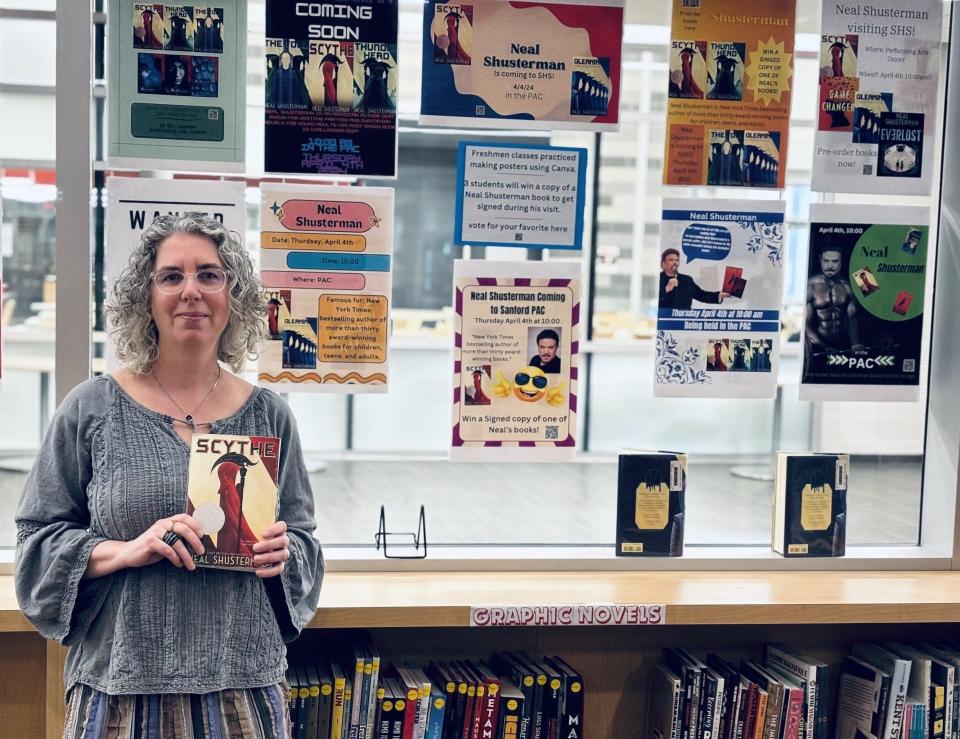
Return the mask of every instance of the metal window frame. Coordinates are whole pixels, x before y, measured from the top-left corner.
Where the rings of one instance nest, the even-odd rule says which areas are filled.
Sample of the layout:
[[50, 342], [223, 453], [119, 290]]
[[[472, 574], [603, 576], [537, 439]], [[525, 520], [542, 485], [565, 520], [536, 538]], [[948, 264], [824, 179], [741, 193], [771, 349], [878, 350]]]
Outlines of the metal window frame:
[[[690, 547], [691, 555], [677, 560], [626, 562], [596, 548], [435, 547], [432, 559], [405, 563], [403, 567], [422, 569], [488, 568], [507, 569], [677, 569], [704, 570], [729, 569], [960, 569], [960, 509], [957, 505], [960, 446], [960, 343], [956, 342], [955, 327], [960, 321], [960, 181], [943, 174], [960, 172], [960, 95], [946, 96], [940, 198], [940, 224], [933, 311], [920, 538], [918, 547], [853, 547], [843, 559], [803, 564], [776, 558], [753, 547]], [[60, 403], [72, 387], [89, 378], [91, 367], [91, 309], [93, 298], [90, 283], [93, 212], [91, 205], [95, 121], [93, 101], [93, 33], [57, 33], [57, 97], [56, 118], [57, 224], [56, 402]], [[58, 28], [90, 28], [104, 20], [89, 0], [58, 0], [55, 15]], [[328, 553], [341, 555], [327, 559], [332, 569], [384, 569], [384, 562], [348, 548], [330, 547]], [[950, 43], [947, 79], [960, 75], [960, 46]], [[949, 3], [951, 38], [960, 37], [960, 16]]]

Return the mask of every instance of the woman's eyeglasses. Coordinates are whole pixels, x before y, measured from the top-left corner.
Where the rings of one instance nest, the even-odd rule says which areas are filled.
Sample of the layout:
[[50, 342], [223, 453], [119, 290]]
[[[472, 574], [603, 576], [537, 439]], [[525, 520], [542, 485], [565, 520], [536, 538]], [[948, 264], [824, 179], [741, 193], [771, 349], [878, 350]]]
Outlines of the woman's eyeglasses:
[[210, 267], [199, 270], [195, 273], [185, 273], [177, 269], [163, 269], [159, 271], [150, 273], [149, 277], [160, 292], [168, 294], [179, 292], [184, 286], [186, 279], [191, 278], [195, 280], [199, 290], [206, 293], [219, 292], [225, 288], [227, 281], [227, 273], [224, 269], [217, 267]]

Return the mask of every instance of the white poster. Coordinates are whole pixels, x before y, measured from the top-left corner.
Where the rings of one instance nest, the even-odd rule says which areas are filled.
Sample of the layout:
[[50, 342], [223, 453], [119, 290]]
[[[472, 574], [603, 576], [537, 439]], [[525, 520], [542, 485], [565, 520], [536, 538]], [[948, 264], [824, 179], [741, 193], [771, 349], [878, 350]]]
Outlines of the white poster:
[[938, 79], [942, 33], [942, 0], [872, 0], [868, 3], [841, 3], [823, 0], [817, 126], [815, 139], [812, 188], [819, 191], [913, 195], [930, 195], [933, 178], [934, 140], [938, 107]]
[[567, 262], [498, 262], [482, 260], [458, 260], [454, 262], [455, 317], [451, 459], [469, 461], [556, 461], [573, 459], [576, 445], [578, 401], [578, 369], [580, 330], [580, 263]]
[[779, 338], [784, 238], [784, 201], [709, 201], [710, 208], [701, 200], [663, 199], [654, 396], [677, 397], [773, 398], [776, 394], [779, 359]]
[[261, 278], [268, 303], [268, 338], [259, 355], [259, 383], [279, 391], [304, 390], [341, 393], [386, 392], [388, 377], [388, 347], [394, 212], [394, 190], [389, 188], [300, 186], [267, 184], [261, 185]]
[[[158, 216], [193, 212], [204, 213], [222, 222], [228, 230], [235, 231], [243, 237], [246, 227], [245, 186], [243, 182], [155, 179], [124, 177], [108, 177], [106, 183], [108, 197], [104, 276], [107, 292], [111, 290], [114, 281], [126, 265], [130, 254], [145, 228]], [[108, 343], [108, 366], [114, 368], [116, 364], [112, 343]]]

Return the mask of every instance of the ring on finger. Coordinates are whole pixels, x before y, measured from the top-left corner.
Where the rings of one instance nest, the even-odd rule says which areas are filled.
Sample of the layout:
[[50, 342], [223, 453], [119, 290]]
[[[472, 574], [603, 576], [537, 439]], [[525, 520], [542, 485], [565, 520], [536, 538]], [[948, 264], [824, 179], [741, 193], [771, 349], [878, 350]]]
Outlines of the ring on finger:
[[162, 541], [168, 545], [168, 546], [173, 547], [176, 543], [182, 539], [182, 536], [171, 530], [166, 532], [162, 538]]
[[171, 519], [169, 524], [168, 531], [168, 532], [173, 533], [175, 533], [174, 527], [177, 522], [175, 519]]

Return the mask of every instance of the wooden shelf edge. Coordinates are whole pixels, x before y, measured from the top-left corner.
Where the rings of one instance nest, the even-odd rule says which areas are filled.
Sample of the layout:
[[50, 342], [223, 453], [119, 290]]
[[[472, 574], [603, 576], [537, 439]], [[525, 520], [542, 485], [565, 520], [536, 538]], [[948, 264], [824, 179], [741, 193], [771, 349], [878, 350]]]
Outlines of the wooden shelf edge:
[[[664, 605], [664, 625], [687, 626], [889, 623], [960, 623], [960, 573], [939, 571], [849, 572], [555, 572], [331, 573], [326, 576], [318, 609], [306, 628], [460, 628], [470, 626], [471, 607], [487, 607], [590, 605]], [[33, 630], [21, 613], [14, 597], [12, 576], [0, 576], [0, 633]]]

